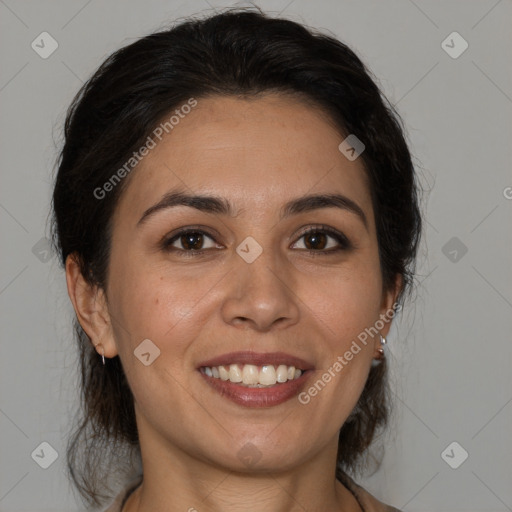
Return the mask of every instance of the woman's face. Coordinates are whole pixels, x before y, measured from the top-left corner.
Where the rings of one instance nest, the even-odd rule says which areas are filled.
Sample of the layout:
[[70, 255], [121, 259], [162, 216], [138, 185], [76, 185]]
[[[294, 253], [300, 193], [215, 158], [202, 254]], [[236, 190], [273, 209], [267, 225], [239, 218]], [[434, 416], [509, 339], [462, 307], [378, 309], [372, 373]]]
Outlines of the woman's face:
[[[120, 356], [133, 394], [142, 449], [182, 455], [231, 469], [261, 471], [291, 468], [328, 450], [335, 455], [339, 430], [355, 405], [363, 389], [378, 343], [378, 335], [362, 343], [357, 338], [391, 308], [394, 298], [391, 293], [383, 294], [375, 224], [368, 185], [360, 158], [350, 162], [338, 148], [343, 138], [320, 110], [281, 95], [268, 95], [252, 100], [219, 97], [203, 99], [144, 157], [129, 179], [114, 215], [112, 244], [106, 293], [112, 330], [101, 342], [107, 357]], [[269, 387], [256, 387], [230, 382], [242, 378], [247, 382], [268, 382]], [[318, 195], [341, 196], [329, 203], [305, 199]], [[215, 198], [184, 202], [169, 194]], [[291, 366], [305, 370], [298, 379]], [[343, 357], [352, 348], [352, 359]], [[320, 380], [315, 392], [308, 392]]]

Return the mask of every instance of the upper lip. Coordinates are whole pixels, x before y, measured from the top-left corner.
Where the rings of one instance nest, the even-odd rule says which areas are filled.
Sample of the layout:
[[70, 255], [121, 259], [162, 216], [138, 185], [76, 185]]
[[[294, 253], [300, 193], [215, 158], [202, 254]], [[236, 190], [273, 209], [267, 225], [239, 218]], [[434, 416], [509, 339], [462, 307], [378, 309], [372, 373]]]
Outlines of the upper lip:
[[315, 368], [312, 364], [298, 357], [282, 352], [273, 352], [259, 353], [251, 351], [239, 351], [224, 354], [217, 356], [199, 363], [198, 368], [204, 367], [225, 366], [232, 364], [251, 364], [257, 366], [261, 366], [267, 364], [293, 366], [302, 370], [310, 370]]

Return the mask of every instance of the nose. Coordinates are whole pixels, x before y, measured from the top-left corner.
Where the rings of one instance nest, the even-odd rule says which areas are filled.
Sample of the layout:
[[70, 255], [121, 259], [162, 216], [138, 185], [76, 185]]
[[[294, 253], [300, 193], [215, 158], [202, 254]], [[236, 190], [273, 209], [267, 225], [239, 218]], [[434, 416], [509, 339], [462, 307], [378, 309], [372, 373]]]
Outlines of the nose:
[[300, 313], [298, 305], [299, 299], [294, 292], [293, 278], [290, 269], [286, 269], [284, 262], [279, 262], [277, 257], [270, 252], [264, 250], [258, 258], [250, 264], [246, 262], [236, 254], [233, 255], [235, 268], [231, 274], [227, 292], [222, 304], [221, 314], [225, 322], [234, 326], [244, 328], [250, 328], [261, 332], [265, 332], [277, 327], [285, 328], [293, 325], [298, 322]]

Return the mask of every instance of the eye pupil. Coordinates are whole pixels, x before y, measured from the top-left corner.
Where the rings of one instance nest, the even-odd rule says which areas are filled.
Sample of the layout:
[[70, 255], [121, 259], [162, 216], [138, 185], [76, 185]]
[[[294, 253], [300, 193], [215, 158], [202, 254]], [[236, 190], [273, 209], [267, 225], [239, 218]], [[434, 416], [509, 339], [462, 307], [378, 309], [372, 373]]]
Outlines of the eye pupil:
[[199, 250], [201, 247], [203, 242], [201, 233], [188, 233], [181, 236], [181, 240], [182, 246], [186, 249], [195, 250]]
[[[310, 233], [305, 236], [305, 244], [308, 249], [322, 249], [325, 247], [326, 237], [325, 233], [314, 232]], [[317, 247], [318, 242], [320, 242], [321, 247]]]

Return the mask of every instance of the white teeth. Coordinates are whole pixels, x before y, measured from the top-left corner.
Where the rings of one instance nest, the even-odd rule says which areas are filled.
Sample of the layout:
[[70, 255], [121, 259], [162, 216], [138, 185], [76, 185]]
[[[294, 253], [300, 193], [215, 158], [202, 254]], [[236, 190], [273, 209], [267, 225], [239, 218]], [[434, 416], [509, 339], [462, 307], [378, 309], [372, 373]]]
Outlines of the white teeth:
[[276, 378], [277, 382], [282, 383], [286, 382], [288, 379], [288, 367], [285, 365], [280, 365], [277, 367], [276, 374]]
[[275, 385], [277, 380], [276, 379], [276, 372], [274, 366], [270, 365], [264, 365], [261, 369], [259, 379], [259, 383], [265, 385]]
[[242, 379], [243, 383], [247, 385], [258, 384], [259, 382], [259, 371], [257, 366], [248, 364], [244, 366], [242, 372]]
[[272, 365], [263, 365], [260, 367], [250, 364], [243, 365], [237, 364], [232, 364], [227, 367], [223, 366], [213, 367], [204, 367], [203, 370], [208, 377], [219, 378], [224, 381], [228, 381], [250, 387], [267, 387], [276, 385], [276, 383], [284, 383], [290, 380], [298, 379], [304, 373], [300, 369], [282, 364], [276, 367]]
[[229, 368], [229, 380], [234, 383], [238, 383], [242, 382], [242, 373], [238, 365], [234, 364], [231, 364]]

